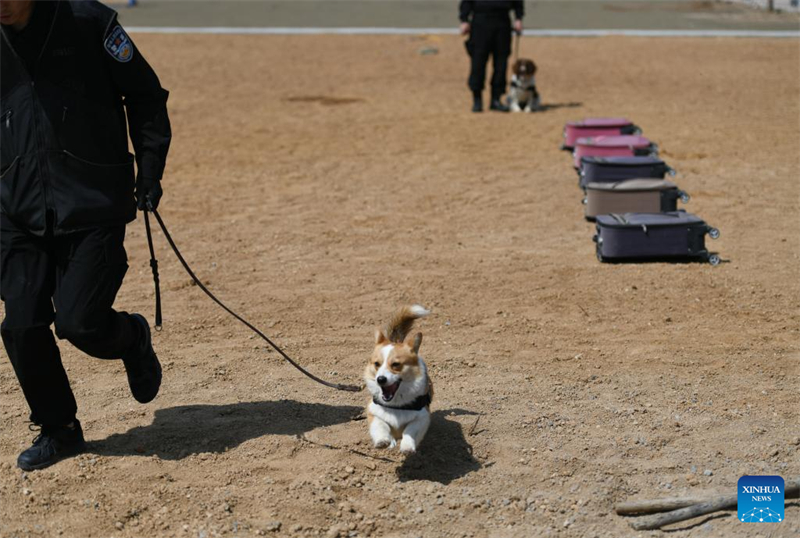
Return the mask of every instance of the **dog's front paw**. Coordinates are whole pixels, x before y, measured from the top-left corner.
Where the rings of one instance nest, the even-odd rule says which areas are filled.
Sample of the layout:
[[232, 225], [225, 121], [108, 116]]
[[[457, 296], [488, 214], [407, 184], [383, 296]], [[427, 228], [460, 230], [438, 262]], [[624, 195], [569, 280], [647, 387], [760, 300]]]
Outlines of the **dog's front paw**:
[[510, 111], [513, 112], [521, 112], [521, 108], [519, 106], [516, 102], [512, 102], [512, 103], [510, 106]]
[[392, 448], [396, 445], [396, 441], [391, 438], [381, 438], [379, 439], [374, 439], [373, 442], [375, 448], [379, 449]]
[[416, 444], [414, 440], [410, 438], [405, 438], [401, 441], [399, 450], [402, 454], [409, 455], [416, 453]]

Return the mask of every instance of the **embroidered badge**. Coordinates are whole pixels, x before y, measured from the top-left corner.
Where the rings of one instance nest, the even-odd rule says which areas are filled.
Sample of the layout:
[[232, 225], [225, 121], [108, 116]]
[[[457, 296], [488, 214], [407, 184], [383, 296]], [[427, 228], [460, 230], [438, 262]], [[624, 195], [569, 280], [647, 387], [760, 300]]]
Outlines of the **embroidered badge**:
[[130, 39], [122, 28], [118, 24], [111, 32], [104, 42], [104, 46], [107, 52], [115, 59], [120, 62], [125, 63], [131, 60], [133, 56], [133, 47]]

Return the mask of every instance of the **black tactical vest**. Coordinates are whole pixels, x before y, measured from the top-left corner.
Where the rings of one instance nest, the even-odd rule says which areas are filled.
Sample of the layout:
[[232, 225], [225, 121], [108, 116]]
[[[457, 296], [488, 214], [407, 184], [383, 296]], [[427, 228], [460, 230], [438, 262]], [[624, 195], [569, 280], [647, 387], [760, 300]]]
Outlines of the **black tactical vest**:
[[3, 32], [0, 55], [0, 173], [2, 213], [16, 224], [38, 235], [44, 234], [49, 211], [56, 234], [82, 229], [128, 223], [135, 218], [134, 183], [134, 160], [128, 149], [127, 126], [122, 97], [113, 84], [102, 42], [110, 26], [116, 23], [116, 12], [96, 2], [59, 1], [32, 79], [12, 46], [8, 35]]

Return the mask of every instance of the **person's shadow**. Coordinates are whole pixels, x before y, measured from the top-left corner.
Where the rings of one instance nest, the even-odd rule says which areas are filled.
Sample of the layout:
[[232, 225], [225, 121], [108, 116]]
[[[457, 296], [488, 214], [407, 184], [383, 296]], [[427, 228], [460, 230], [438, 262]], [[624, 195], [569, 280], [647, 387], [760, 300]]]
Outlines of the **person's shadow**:
[[247, 441], [265, 435], [300, 435], [315, 428], [349, 422], [362, 411], [362, 407], [348, 406], [336, 406], [287, 400], [274, 401], [248, 402], [223, 405], [189, 405], [156, 410], [152, 425], [134, 427], [125, 433], [112, 435], [103, 440], [89, 442], [89, 450], [99, 455], [117, 456], [134, 455], [155, 455], [164, 460], [180, 460], [192, 454], [213, 452], [222, 453]]
[[424, 480], [438, 482], [446, 485], [456, 479], [481, 468], [481, 464], [473, 455], [471, 446], [467, 441], [461, 426], [458, 422], [446, 419], [450, 415], [479, 415], [475, 412], [461, 409], [451, 409], [433, 412], [431, 418], [431, 424], [427, 434], [420, 446], [418, 452], [406, 458], [396, 471], [399, 481]]
[[577, 108], [582, 106], [582, 102], [569, 102], [567, 103], [543, 103], [538, 107], [537, 112], [545, 112], [551, 110], [556, 110], [562, 108]]

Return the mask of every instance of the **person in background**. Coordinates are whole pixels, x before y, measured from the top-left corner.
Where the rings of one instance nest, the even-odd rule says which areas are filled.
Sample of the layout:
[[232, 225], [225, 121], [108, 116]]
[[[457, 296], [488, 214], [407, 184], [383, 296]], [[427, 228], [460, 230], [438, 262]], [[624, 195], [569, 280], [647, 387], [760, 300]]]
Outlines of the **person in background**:
[[[522, 33], [522, 20], [524, 16], [524, 4], [522, 0], [461, 0], [459, 7], [460, 31], [462, 35], [469, 35], [467, 49], [471, 57], [471, 67], [468, 84], [473, 96], [473, 112], [483, 111], [482, 96], [486, 75], [486, 66], [490, 55], [493, 61], [493, 72], [491, 82], [491, 91], [490, 110], [508, 112], [508, 108], [500, 100], [506, 89], [506, 77], [508, 58], [511, 51], [512, 31]], [[514, 12], [513, 25], [509, 15], [510, 11]]]
[[[172, 135], [166, 105], [168, 93], [118, 21], [115, 11], [93, 0], [60, 1], [0, 0], [0, 107], [0, 295], [6, 307], [1, 329], [3, 343], [31, 412], [30, 421], [40, 430], [31, 447], [19, 454], [17, 465], [25, 471], [43, 468], [86, 448], [75, 399], [52, 331], [88, 355], [103, 359], [122, 359], [132, 396], [143, 404], [155, 398], [161, 385], [162, 369], [152, 346], [149, 324], [142, 315], [115, 311], [112, 307], [128, 267], [124, 241], [126, 224], [136, 218], [136, 209], [156, 208], [162, 195], [161, 180]], [[129, 139], [136, 156], [129, 154]]]

